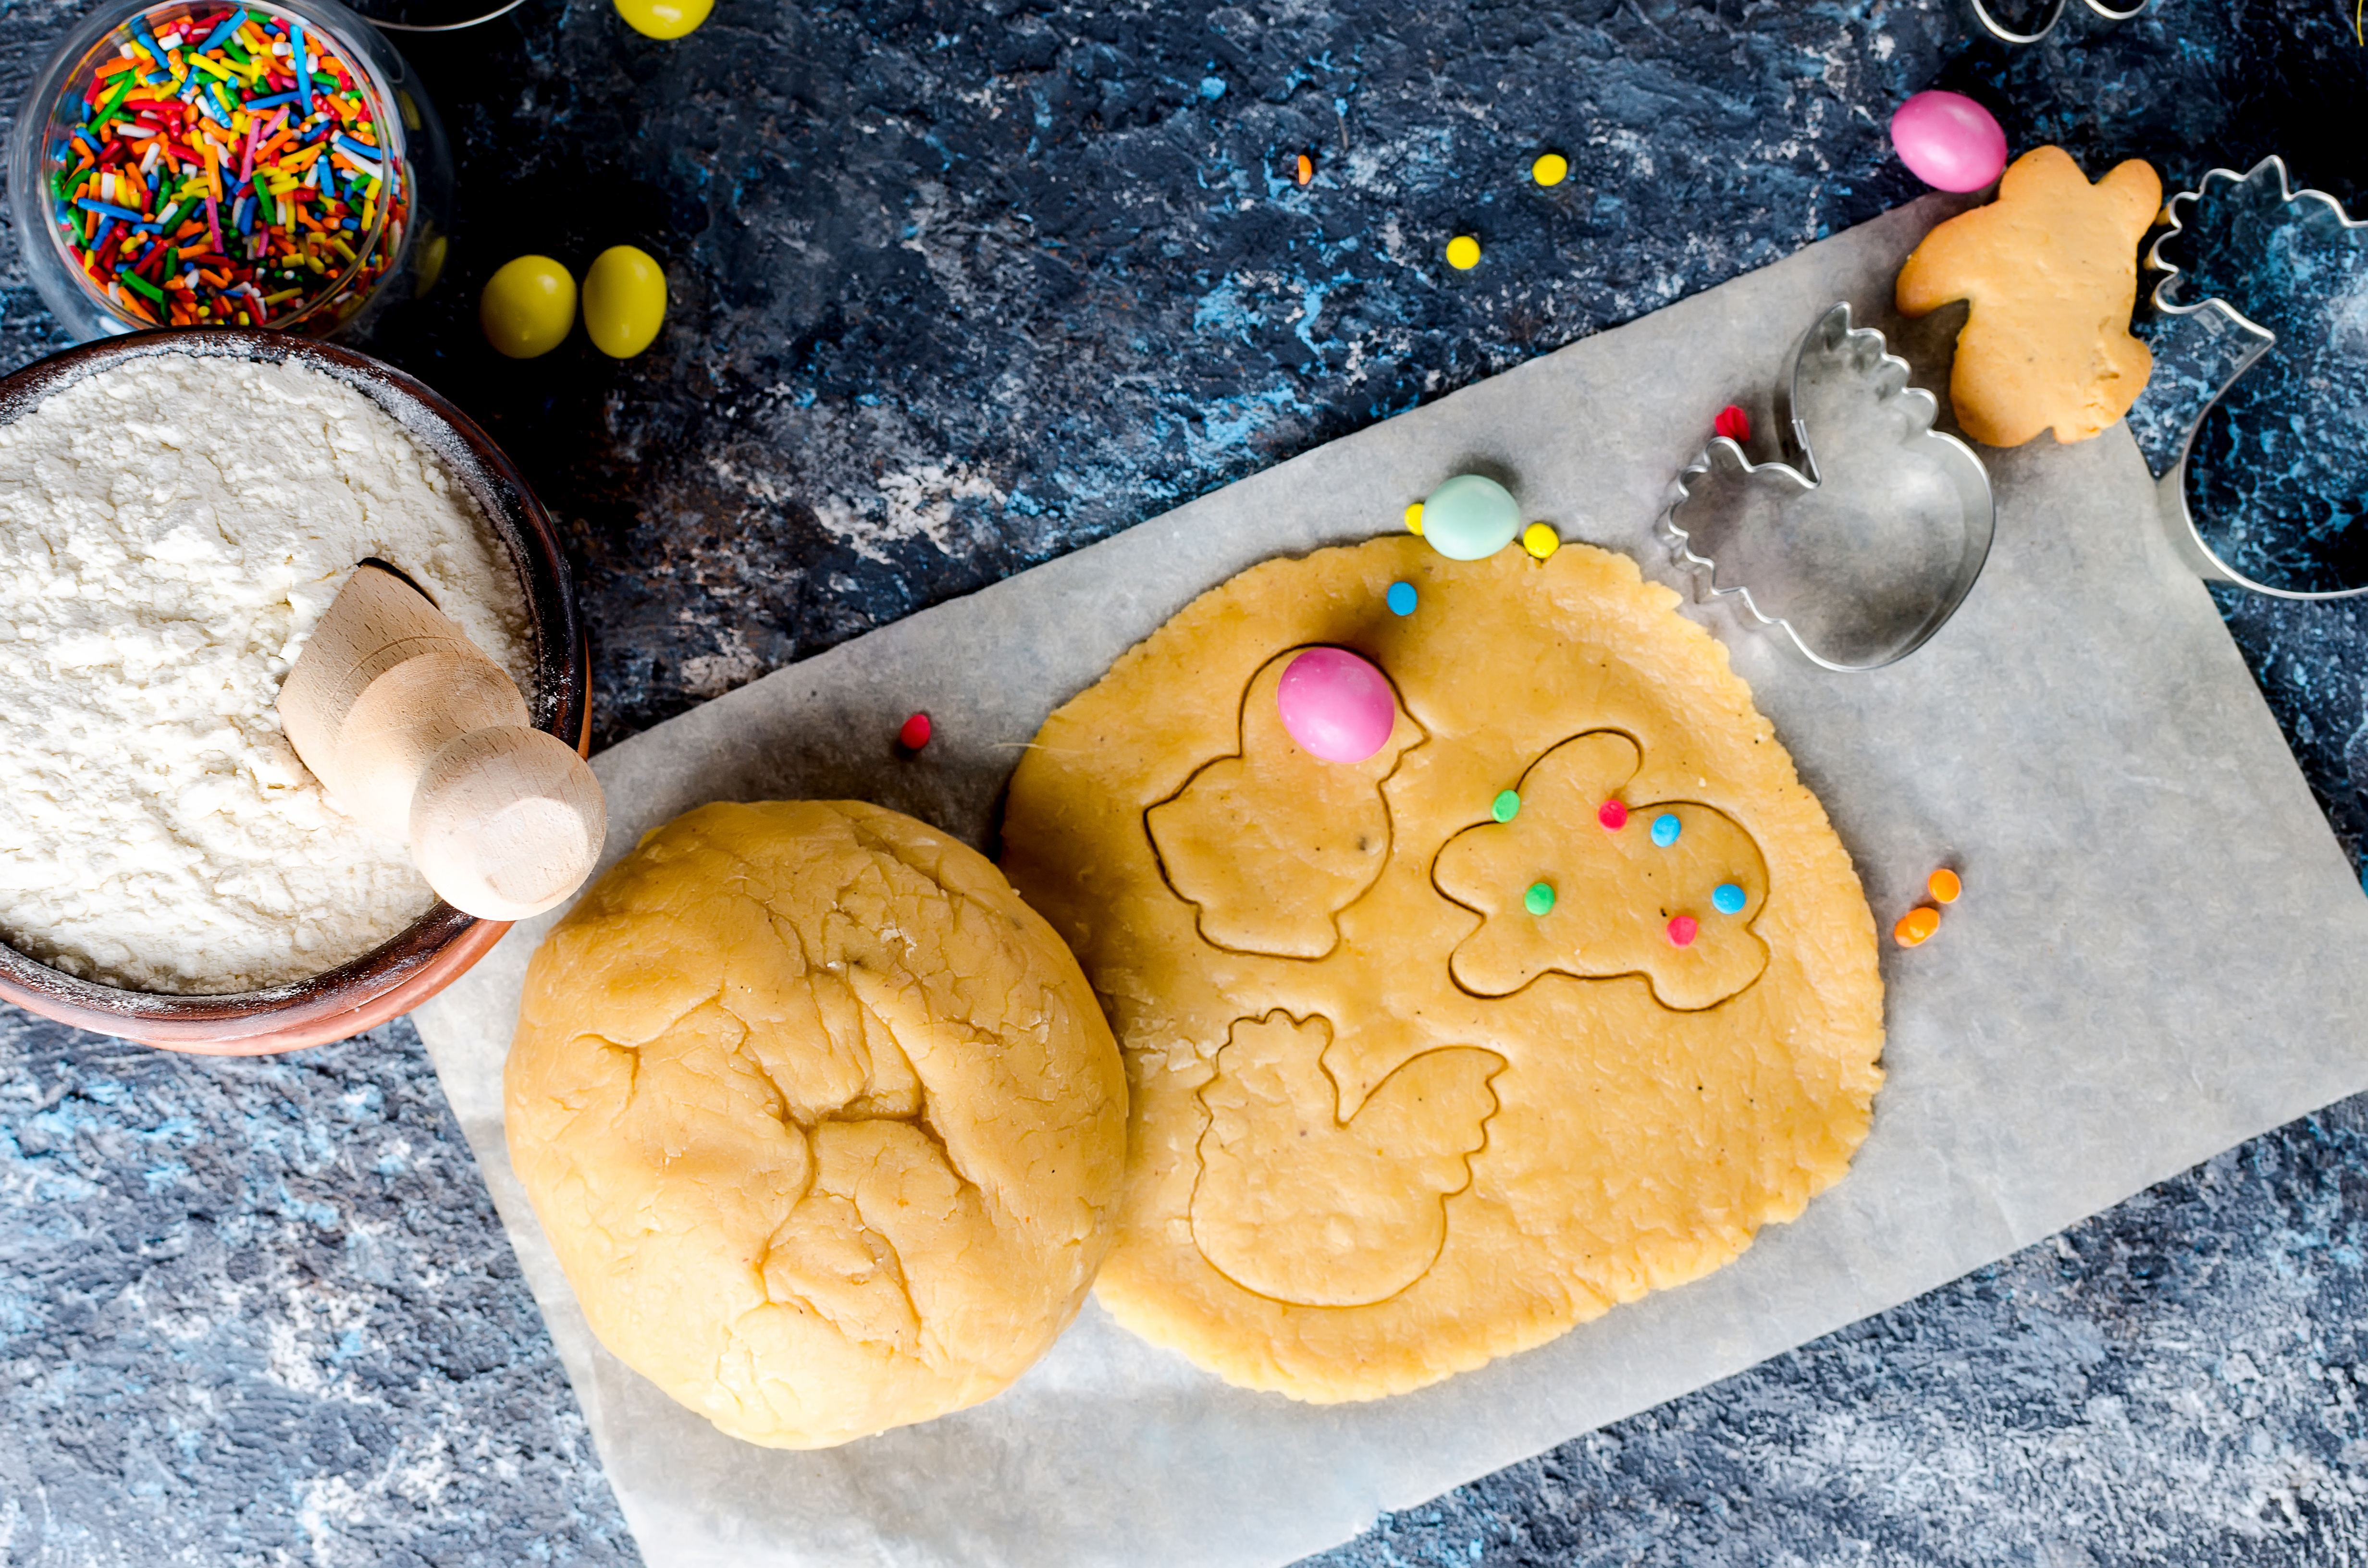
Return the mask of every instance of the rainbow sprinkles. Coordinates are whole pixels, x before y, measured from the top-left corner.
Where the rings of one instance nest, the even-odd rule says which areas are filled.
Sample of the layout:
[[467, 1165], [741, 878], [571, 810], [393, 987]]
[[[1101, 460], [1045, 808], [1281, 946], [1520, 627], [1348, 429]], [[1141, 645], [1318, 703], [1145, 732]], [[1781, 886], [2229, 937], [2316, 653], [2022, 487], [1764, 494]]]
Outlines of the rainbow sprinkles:
[[135, 14], [97, 46], [52, 115], [48, 186], [54, 232], [87, 286], [130, 324], [143, 325], [250, 325], [323, 331], [350, 318], [401, 254], [410, 211], [399, 136], [389, 124], [381, 89], [347, 49], [302, 18], [248, 6], [167, 5]]

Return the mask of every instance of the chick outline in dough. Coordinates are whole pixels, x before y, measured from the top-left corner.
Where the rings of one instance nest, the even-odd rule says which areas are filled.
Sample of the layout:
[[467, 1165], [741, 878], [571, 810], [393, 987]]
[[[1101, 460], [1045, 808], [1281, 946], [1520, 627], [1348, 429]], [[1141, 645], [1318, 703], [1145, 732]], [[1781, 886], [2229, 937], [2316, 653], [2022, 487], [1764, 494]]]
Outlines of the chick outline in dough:
[[1396, 719], [1388, 741], [1372, 757], [1355, 765], [1324, 761], [1300, 749], [1281, 722], [1276, 694], [1282, 672], [1304, 648], [1293, 647], [1268, 661], [1250, 680], [1241, 707], [1237, 753], [1203, 765], [1177, 793], [1146, 810], [1144, 822], [1163, 874], [1176, 895], [1195, 906], [1201, 939], [1228, 950], [1308, 960], [1326, 958], [1338, 943], [1338, 916], [1378, 881], [1390, 858], [1394, 833], [1383, 787], [1405, 755], [1426, 738], [1393, 689]]

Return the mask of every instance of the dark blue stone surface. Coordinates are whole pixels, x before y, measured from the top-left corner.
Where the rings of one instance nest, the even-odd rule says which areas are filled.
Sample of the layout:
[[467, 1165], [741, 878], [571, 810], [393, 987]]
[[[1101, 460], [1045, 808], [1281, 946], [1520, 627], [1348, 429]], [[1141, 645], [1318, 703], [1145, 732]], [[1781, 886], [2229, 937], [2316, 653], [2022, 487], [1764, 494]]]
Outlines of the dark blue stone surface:
[[[597, 722], [612, 741], [787, 662], [1108, 533], [1382, 417], [1763, 264], [1917, 194], [1886, 151], [1889, 110], [1923, 85], [1954, 85], [1993, 106], [2016, 147], [2061, 140], [2093, 175], [2124, 155], [2151, 158], [2174, 190], [2270, 152], [2359, 210], [2366, 142], [2320, 119], [2368, 93], [2368, 61], [2337, 0], [2158, 0], [2137, 22], [2105, 25], [2077, 3], [2047, 43], [2019, 51], [1975, 40], [1962, 0], [1271, 0], [1247, 4], [921, 0], [793, 6], [732, 0], [680, 44], [640, 39], [602, 5], [535, 1], [482, 30], [403, 41], [453, 129], [464, 194], [445, 286], [387, 316], [371, 348], [425, 377], [494, 430], [567, 528], [594, 630]], [[409, 1027], [277, 1062], [175, 1060], [10, 1016], [0, 1030], [0, 1551], [7, 1562], [629, 1562], [635, 1559], [532, 1305]], [[2360, 1562], [2368, 1535], [2368, 1429], [2354, 1325], [2368, 1304], [2353, 1190], [2368, 1107], [2353, 1101], [2278, 1131], [1958, 1285], [1383, 1524], [1330, 1562]], [[2222, 608], [2347, 847], [2368, 845], [2368, 608], [2222, 596]], [[472, 322], [476, 285], [528, 249], [583, 267], [620, 241], [666, 260], [674, 309], [655, 347], [620, 365], [582, 341], [525, 364], [492, 356]], [[15, 99], [74, 6], [0, 0], [0, 101]], [[11, 239], [0, 252], [0, 368], [55, 347]], [[1522, 172], [1548, 147], [1571, 157], [1571, 179], [1542, 191]], [[1468, 231], [1486, 247], [1472, 273], [1442, 265], [1445, 240]], [[381, 0], [438, 20], [461, 0]]]
[[[2326, 594], [2368, 587], [2368, 465], [2362, 460], [2361, 437], [2368, 431], [2368, 229], [2325, 199], [2292, 188], [2282, 165], [2267, 161], [2250, 171], [2210, 173], [2192, 199], [2176, 199], [2178, 226], [2154, 247], [2170, 273], [2151, 296], [2159, 309], [2143, 328], [2154, 340], [2203, 329], [2258, 358], [2230, 381], [2213, 377], [2204, 407], [2165, 377], [2164, 391], [2185, 416], [2167, 451], [2150, 419], [2132, 420], [2158, 474], [2187, 447], [2184, 489], [2199, 535], [2214, 555], [2254, 583], [2289, 592]], [[2217, 312], [2196, 319], [2212, 301], [2244, 317], [2242, 325]]]
[[14, 1565], [278, 1563], [400, 1565], [632, 1564], [639, 1561], [472, 1158], [407, 1022], [319, 1050], [251, 1061], [182, 1057], [65, 1029], [0, 1009], [0, 1561]]

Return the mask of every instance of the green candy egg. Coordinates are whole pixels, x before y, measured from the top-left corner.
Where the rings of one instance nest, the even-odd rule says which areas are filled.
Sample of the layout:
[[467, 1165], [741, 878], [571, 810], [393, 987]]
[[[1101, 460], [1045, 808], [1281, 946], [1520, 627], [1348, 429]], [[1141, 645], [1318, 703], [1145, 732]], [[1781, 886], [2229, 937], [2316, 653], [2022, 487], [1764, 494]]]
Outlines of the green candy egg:
[[1421, 506], [1422, 537], [1443, 555], [1454, 560], [1472, 561], [1490, 557], [1513, 540], [1520, 529], [1520, 513], [1515, 499], [1503, 485], [1483, 475], [1467, 473], [1450, 478], [1435, 489]]

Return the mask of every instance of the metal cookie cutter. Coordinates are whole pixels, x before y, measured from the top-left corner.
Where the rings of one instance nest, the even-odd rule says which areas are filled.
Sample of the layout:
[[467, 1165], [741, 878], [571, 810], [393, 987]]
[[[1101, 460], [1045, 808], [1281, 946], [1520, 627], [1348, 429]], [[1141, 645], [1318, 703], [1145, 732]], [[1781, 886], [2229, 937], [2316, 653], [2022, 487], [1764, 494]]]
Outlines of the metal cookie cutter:
[[2368, 594], [2368, 466], [2359, 455], [2360, 431], [2368, 419], [2368, 223], [2351, 219], [2335, 199], [2314, 189], [2294, 190], [2282, 160], [2271, 155], [2244, 175], [2220, 168], [2167, 203], [2169, 229], [2148, 251], [2147, 264], [2166, 275], [2151, 296], [2158, 317], [2140, 327], [2155, 355], [2155, 370], [2129, 421], [2157, 478], [2160, 509], [2175, 547], [2200, 575], [2274, 597], [2315, 600]]
[[[2042, 23], [2033, 33], [2021, 33], [2007, 28], [1995, 17], [1982, 0], [1971, 0], [1973, 9], [1981, 25], [1995, 37], [2007, 43], [2023, 45], [2041, 41], [2054, 29], [2066, 8], [2068, 0], [2050, 0]], [[2144, 10], [2147, 0], [2140, 0], [2125, 8], [2114, 8], [2096, 0], [2086, 0], [2089, 8], [2103, 19], [2118, 22], [2132, 19]]]
[[1853, 328], [1848, 303], [1832, 306], [1799, 342], [1789, 378], [1776, 389], [1776, 412], [1787, 460], [1754, 465], [1736, 442], [1720, 436], [1684, 470], [1662, 524], [1712, 598], [1737, 598], [1760, 622], [1782, 630], [1804, 655], [1827, 669], [1848, 672], [1877, 669], [1913, 653], [1944, 624], [1970, 590], [1986, 562], [1996, 526], [1994, 502], [1985, 465], [1965, 443], [1931, 429], [1939, 409], [1933, 394], [1909, 386], [1907, 362], [1888, 353], [1880, 331]]

